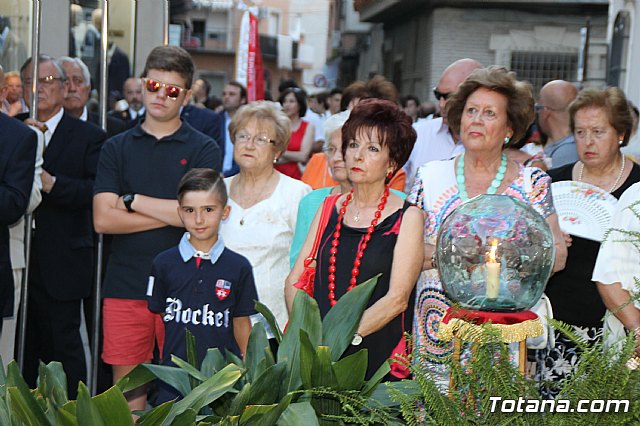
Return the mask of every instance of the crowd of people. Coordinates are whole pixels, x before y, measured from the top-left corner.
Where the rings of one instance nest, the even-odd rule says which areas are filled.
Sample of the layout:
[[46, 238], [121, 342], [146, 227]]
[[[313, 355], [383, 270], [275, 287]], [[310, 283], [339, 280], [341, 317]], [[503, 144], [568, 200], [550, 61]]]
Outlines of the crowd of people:
[[[83, 314], [88, 327], [95, 309], [102, 311], [101, 339], [91, 345], [112, 370], [107, 386], [145, 362], [171, 363], [171, 353], [184, 357], [184, 329], [198, 336], [198, 358], [211, 346], [243, 356], [252, 326], [261, 323], [275, 351], [277, 333], [255, 309], [254, 300], [262, 301], [273, 313], [279, 329], [285, 328], [302, 275], [315, 264], [314, 289], [307, 288], [324, 318], [338, 300], [357, 285], [380, 275], [346, 355], [368, 348], [367, 379], [402, 346], [407, 332], [414, 352], [426, 355], [435, 381], [448, 381], [444, 361], [453, 350], [452, 342], [439, 340], [438, 328], [450, 304], [434, 263], [438, 231], [447, 215], [464, 202], [481, 194], [503, 194], [522, 200], [545, 218], [554, 236], [553, 274], [545, 290], [555, 316], [592, 342], [604, 335], [606, 310], [614, 312], [620, 329], [635, 333], [640, 344], [640, 304], [629, 304], [638, 270], [637, 246], [595, 241], [562, 232], [552, 195], [551, 182], [574, 181], [592, 184], [620, 200], [612, 227], [638, 230], [640, 167], [624, 148], [636, 136], [638, 113], [619, 88], [581, 89], [566, 81], [550, 81], [535, 94], [532, 86], [504, 67], [485, 66], [470, 58], [461, 59], [446, 67], [432, 92], [437, 103], [421, 103], [413, 94], [400, 97], [394, 85], [381, 76], [310, 96], [293, 82], [282, 85], [279, 102], [247, 101], [247, 91], [239, 82], [228, 81], [217, 103], [206, 80], [194, 79], [195, 69], [188, 52], [171, 45], [151, 50], [141, 76], [127, 78], [103, 131], [88, 106], [92, 87], [88, 68], [80, 58], [39, 56], [37, 77], [30, 58], [17, 73], [0, 73], [0, 204], [0, 212], [0, 295], [5, 319], [0, 344], [4, 361], [13, 358], [21, 275], [25, 266], [22, 215], [33, 212], [24, 376], [30, 386], [36, 385], [39, 360], [62, 362], [71, 398], [87, 375], [81, 331]], [[579, 361], [580, 350], [558, 332], [544, 349], [535, 350], [536, 377], [545, 382], [562, 380]], [[97, 234], [105, 234], [105, 268], [101, 307], [92, 306]], [[144, 386], [127, 395], [131, 409], [144, 409], [148, 399]], [[38, 80], [37, 116], [28, 114], [33, 78]], [[385, 381], [410, 377], [401, 365], [394, 365]], [[173, 388], [160, 389], [155, 404], [179, 396]], [[553, 398], [553, 386], [544, 389]]]

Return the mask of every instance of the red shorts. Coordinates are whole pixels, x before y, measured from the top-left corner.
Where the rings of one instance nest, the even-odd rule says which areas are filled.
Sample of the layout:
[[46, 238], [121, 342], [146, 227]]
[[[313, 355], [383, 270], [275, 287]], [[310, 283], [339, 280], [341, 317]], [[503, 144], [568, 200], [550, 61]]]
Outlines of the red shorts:
[[103, 302], [103, 327], [104, 341], [102, 357], [105, 363], [113, 365], [136, 365], [151, 360], [153, 356], [154, 342], [157, 342], [161, 354], [164, 341], [164, 326], [161, 315], [151, 312], [148, 308], [147, 301], [109, 298], [105, 298]]

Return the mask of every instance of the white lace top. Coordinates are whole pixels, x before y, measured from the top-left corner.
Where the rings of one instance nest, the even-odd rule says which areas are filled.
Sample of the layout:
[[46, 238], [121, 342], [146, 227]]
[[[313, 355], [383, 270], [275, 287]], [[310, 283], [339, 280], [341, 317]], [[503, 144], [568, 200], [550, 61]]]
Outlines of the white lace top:
[[[251, 263], [259, 299], [272, 311], [279, 325], [283, 329], [288, 319], [284, 296], [284, 282], [290, 270], [289, 263], [289, 252], [295, 228], [299, 202], [312, 188], [300, 181], [279, 173], [279, 181], [272, 195], [268, 198], [247, 209], [243, 209], [230, 198], [228, 203], [231, 207], [230, 215], [222, 224], [220, 232], [228, 248], [246, 257]], [[228, 192], [234, 177], [224, 179]], [[270, 330], [265, 322], [265, 326], [271, 338]], [[254, 322], [260, 318], [253, 318]]]

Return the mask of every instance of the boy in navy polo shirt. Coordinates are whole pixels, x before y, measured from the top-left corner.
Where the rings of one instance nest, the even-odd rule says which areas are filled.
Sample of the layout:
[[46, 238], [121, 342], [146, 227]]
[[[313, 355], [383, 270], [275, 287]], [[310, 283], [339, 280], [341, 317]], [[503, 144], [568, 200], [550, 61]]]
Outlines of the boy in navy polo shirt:
[[[154, 340], [159, 339], [163, 325], [161, 319], [149, 311], [146, 299], [147, 283], [153, 260], [158, 254], [176, 245], [185, 231], [177, 212], [178, 202], [175, 198], [175, 191], [183, 175], [192, 168], [212, 168], [220, 172], [220, 150], [212, 139], [194, 129], [180, 118], [180, 108], [188, 104], [191, 94], [190, 88], [195, 68], [189, 53], [177, 46], [158, 46], [149, 53], [143, 73], [143, 103], [146, 111], [144, 121], [106, 141], [101, 152], [94, 188], [93, 213], [95, 230], [100, 233], [113, 235], [103, 286], [103, 361], [112, 366], [114, 383], [142, 363], [148, 362], [153, 358]], [[142, 386], [125, 394], [131, 410], [144, 410], [146, 405], [146, 387]]]
[[[189, 330], [195, 337], [198, 361], [202, 361], [208, 348], [214, 347], [230, 351], [239, 356], [245, 354], [251, 329], [250, 315], [256, 314], [254, 307], [257, 296], [251, 265], [246, 258], [226, 248], [222, 239], [218, 234], [220, 222], [228, 216], [230, 208], [227, 204], [227, 192], [221, 176], [213, 170], [199, 168], [188, 171], [181, 180], [178, 189], [179, 215], [187, 231], [183, 236], [178, 246], [162, 252], [155, 258], [148, 284], [147, 299], [149, 309], [162, 317], [165, 327], [164, 345], [161, 349], [162, 364], [171, 366], [171, 354], [186, 360], [185, 330]], [[178, 397], [179, 393], [169, 386], [161, 383], [158, 398], [159, 403]]]

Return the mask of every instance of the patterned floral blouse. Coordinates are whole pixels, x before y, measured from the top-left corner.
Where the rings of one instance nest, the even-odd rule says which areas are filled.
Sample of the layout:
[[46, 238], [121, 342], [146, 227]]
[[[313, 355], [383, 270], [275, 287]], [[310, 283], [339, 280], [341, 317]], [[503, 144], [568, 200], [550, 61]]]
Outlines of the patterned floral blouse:
[[[427, 356], [432, 362], [428, 363], [435, 380], [443, 383], [448, 382], [447, 372], [439, 362], [453, 351], [453, 342], [441, 342], [436, 336], [441, 321], [451, 303], [444, 294], [436, 269], [422, 271], [416, 287], [416, 294], [413, 331], [414, 349]], [[415, 182], [407, 201], [415, 204], [428, 214], [425, 224], [424, 239], [426, 243], [435, 244], [440, 225], [453, 210], [462, 203], [456, 181], [455, 159], [429, 162], [417, 171]], [[556, 212], [552, 202], [550, 186], [550, 177], [543, 171], [537, 168], [520, 166], [519, 175], [503, 193], [528, 203], [545, 218]]]

